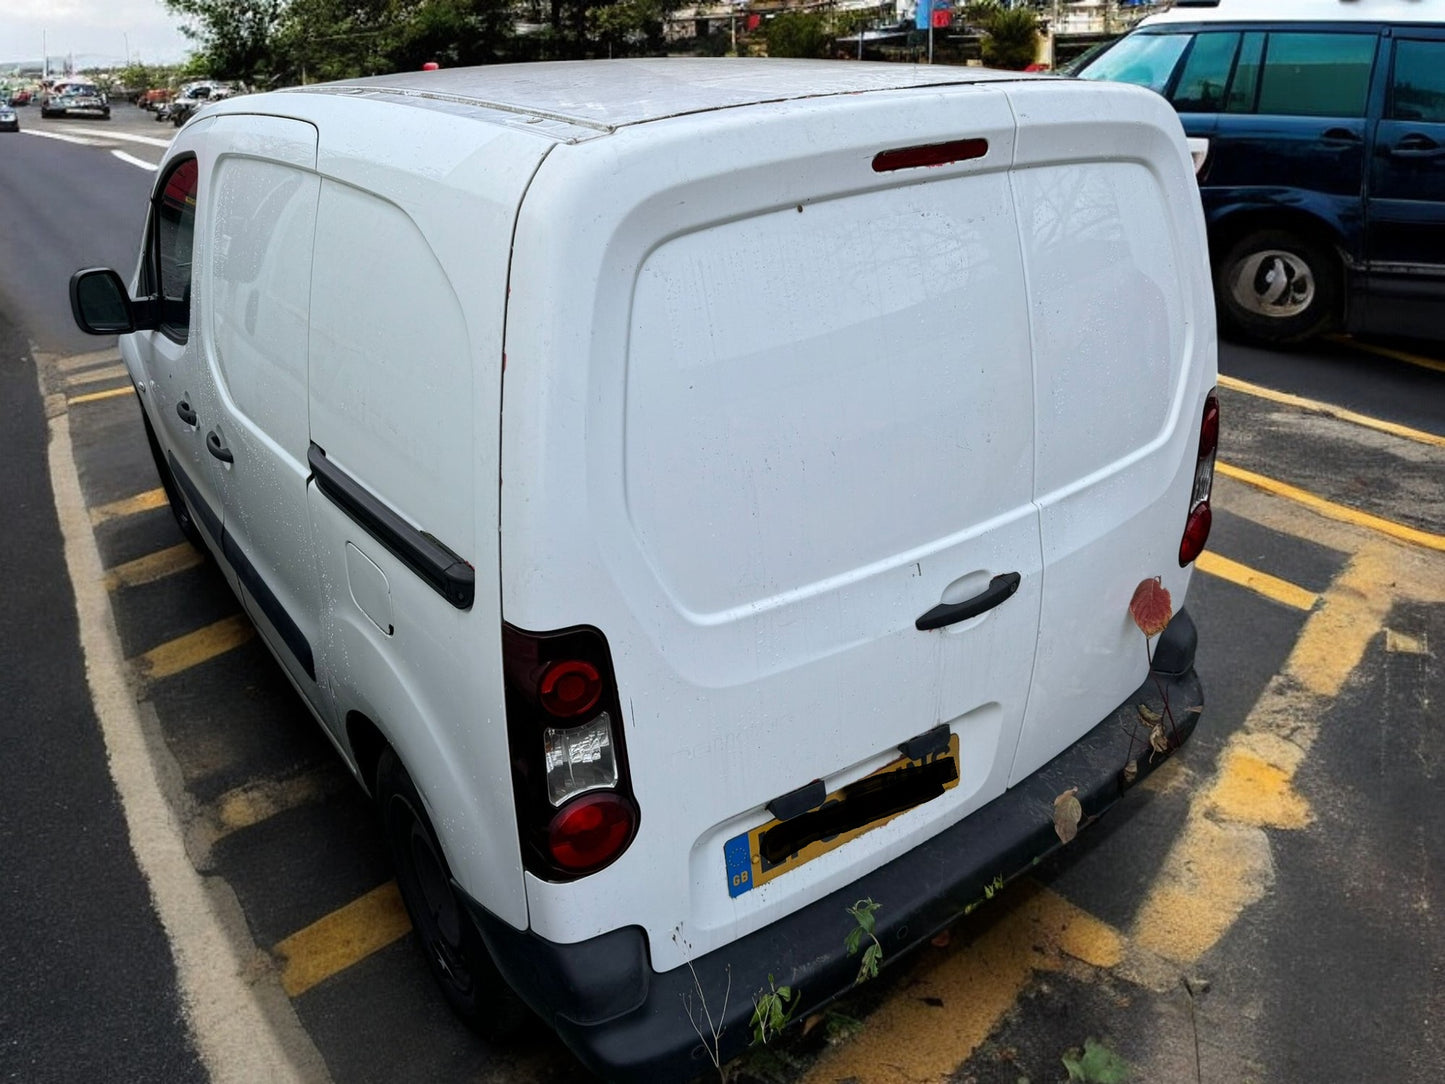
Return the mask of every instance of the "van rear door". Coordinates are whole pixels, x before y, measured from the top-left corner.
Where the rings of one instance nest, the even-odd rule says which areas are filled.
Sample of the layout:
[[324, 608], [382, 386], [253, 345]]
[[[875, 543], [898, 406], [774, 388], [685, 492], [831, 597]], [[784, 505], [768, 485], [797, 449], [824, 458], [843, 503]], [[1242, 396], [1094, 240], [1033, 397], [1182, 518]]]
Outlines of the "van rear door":
[[[530, 922], [544, 937], [569, 942], [630, 922], [648, 928], [654, 966], [667, 968], [851, 881], [1003, 792], [1028, 695], [1040, 605], [1040, 544], [1033, 475], [1034, 389], [1017, 229], [1009, 178], [1014, 123], [1002, 93], [979, 86], [767, 106], [625, 128], [603, 140], [554, 150], [534, 181], [518, 218], [503, 400], [502, 570], [504, 619], [531, 632], [592, 624], [608, 637], [618, 682], [631, 781], [641, 812], [639, 836], [617, 863], [577, 884], [528, 879]], [[900, 746], [928, 733], [952, 748], [959, 779], [942, 794], [875, 827], [809, 843], [777, 862], [764, 861], [749, 833], [794, 805], [801, 808], [901, 759]], [[911, 168], [879, 152], [974, 139], [968, 154], [946, 164]], [[978, 599], [976, 616], [920, 630], [919, 618], [942, 607], [944, 623]]]
[[1192, 191], [1194, 182], [1178, 119], [1162, 98], [1136, 88], [1106, 82], [1073, 87], [1043, 82], [1013, 85], [1008, 92], [1020, 120], [1013, 182], [1023, 247], [1035, 365], [1036, 493], [1040, 509], [1044, 574], [1042, 615], [1033, 689], [1010, 780], [1018, 783], [1098, 723], [1144, 680], [1147, 666], [1144, 638], [1128, 617], [1128, 603], [1139, 580], [1158, 575], [1181, 606], [1189, 578], [1177, 559], [1189, 506], [1204, 398], [1214, 384], [1216, 345], [1205, 233], [1199, 202], [1174, 195]]

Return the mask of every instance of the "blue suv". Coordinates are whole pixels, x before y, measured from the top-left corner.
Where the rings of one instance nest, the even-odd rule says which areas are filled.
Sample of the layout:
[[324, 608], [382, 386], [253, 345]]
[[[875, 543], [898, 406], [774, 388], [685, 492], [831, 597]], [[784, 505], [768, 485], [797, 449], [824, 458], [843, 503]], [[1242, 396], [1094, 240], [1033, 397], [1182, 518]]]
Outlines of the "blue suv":
[[1331, 329], [1445, 339], [1445, 3], [1416, 0], [1179, 0], [1171, 10], [1146, 20], [1130, 34], [1073, 66], [1075, 76], [1137, 83], [1165, 95], [1177, 110], [1194, 149], [1210, 240], [1218, 310], [1223, 325], [1246, 338], [1288, 344]]

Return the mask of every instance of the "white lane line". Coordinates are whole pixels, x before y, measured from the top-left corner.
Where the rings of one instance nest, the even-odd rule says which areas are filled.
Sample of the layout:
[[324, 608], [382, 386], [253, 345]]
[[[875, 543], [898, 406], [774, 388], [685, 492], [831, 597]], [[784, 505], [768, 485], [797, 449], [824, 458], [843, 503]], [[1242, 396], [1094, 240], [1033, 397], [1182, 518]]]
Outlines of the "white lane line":
[[170, 943], [185, 1015], [212, 1084], [298, 1084], [331, 1080], [324, 1063], [300, 1024], [274, 973], [260, 966], [239, 903], [221, 879], [201, 877], [192, 865], [185, 847], [183, 826], [166, 797], [166, 779], [174, 787], [179, 768], [159, 762], [164, 743], [146, 738], [159, 725], [150, 703], [138, 703], [128, 683], [100, 559], [82, 496], [72, 447], [68, 414], [62, 411], [50, 419], [49, 467], [75, 605], [90, 694], [108, 756], [110, 772], [124, 812], [131, 845]]
[[98, 140], [52, 132], [25, 128], [20, 131], [24, 134], [82, 145], [93, 146], [98, 145]]
[[108, 140], [137, 143], [163, 148], [169, 148], [172, 139], [167, 139], [112, 131], [104, 129], [74, 127], [69, 129], [79, 135], [99, 137]]
[[122, 161], [149, 171], [153, 172], [158, 170], [158, 166], [142, 159], [131, 155], [118, 149], [112, 149], [110, 153], [115, 157]]

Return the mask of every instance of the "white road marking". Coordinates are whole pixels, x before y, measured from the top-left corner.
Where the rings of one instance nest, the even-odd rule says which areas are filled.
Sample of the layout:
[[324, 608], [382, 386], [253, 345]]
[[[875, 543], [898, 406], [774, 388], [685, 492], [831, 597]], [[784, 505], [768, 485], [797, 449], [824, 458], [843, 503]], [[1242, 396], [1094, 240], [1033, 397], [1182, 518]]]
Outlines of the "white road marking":
[[118, 159], [127, 163], [153, 172], [158, 170], [158, 165], [149, 162], [137, 157], [131, 155], [124, 151], [117, 149], [112, 149], [110, 153]]
[[92, 146], [99, 145], [97, 140], [58, 133], [25, 128], [20, 131], [24, 134], [82, 145]]
[[79, 135], [99, 137], [108, 140], [137, 143], [163, 148], [168, 148], [173, 140], [114, 131], [103, 129], [72, 127], [68, 129]]
[[68, 414], [62, 410], [50, 419], [49, 467], [74, 597], [90, 693], [108, 755], [109, 767], [126, 819], [130, 842], [171, 946], [182, 1002], [199, 1054], [214, 1084], [294, 1084], [330, 1080], [324, 1062], [301, 1026], [272, 969], [252, 943], [237, 899], [219, 878], [201, 878], [187, 855], [181, 822], [165, 796], [165, 779], [174, 787], [179, 768], [164, 762], [164, 742], [146, 737], [158, 727], [152, 704], [138, 702], [129, 686], [99, 556], [83, 499], [71, 442]]

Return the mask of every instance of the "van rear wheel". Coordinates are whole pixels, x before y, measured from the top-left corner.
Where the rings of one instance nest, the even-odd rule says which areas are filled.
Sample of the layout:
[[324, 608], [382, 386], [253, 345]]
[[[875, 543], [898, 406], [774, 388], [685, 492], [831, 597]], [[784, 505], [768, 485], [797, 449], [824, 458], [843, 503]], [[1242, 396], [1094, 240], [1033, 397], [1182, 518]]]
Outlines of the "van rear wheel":
[[1287, 230], [1268, 229], [1253, 232], [1234, 242], [1216, 268], [1215, 285], [1221, 314], [1226, 325], [1245, 337], [1267, 344], [1284, 344], [1302, 341], [1337, 324], [1340, 315], [1342, 288], [1340, 261], [1325, 245]]
[[495, 1040], [512, 1036], [529, 1019], [529, 1012], [497, 970], [465, 906], [452, 885], [451, 874], [416, 788], [396, 753], [388, 747], [378, 763], [375, 793], [398, 885], [428, 967], [455, 1013], [481, 1036]]

